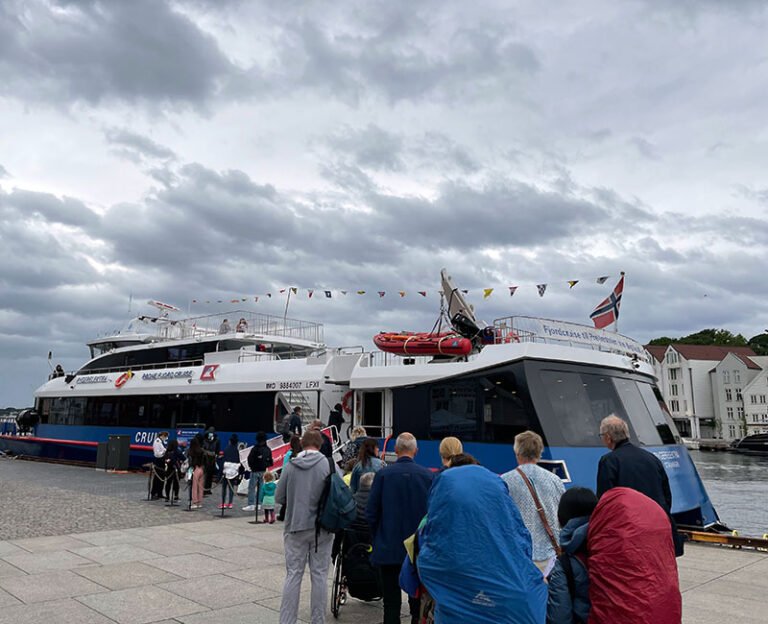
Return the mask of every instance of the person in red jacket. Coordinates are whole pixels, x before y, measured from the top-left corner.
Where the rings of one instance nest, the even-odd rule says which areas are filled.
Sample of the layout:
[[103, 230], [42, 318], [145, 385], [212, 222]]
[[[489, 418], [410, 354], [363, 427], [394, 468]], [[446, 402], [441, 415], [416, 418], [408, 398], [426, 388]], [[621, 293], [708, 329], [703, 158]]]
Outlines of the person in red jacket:
[[589, 624], [680, 624], [682, 617], [682, 602], [668, 516], [656, 502], [636, 490], [624, 487], [615, 487], [604, 493], [590, 518], [587, 540], [589, 555], [588, 561], [590, 610]]

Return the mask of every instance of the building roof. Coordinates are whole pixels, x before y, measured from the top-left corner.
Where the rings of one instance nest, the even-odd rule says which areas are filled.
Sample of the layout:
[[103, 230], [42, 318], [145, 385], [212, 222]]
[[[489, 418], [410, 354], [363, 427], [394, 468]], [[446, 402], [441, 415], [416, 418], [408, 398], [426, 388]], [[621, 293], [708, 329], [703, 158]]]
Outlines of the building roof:
[[667, 345], [645, 345], [644, 347], [657, 361], [662, 362], [664, 358], [667, 349]]
[[688, 360], [722, 361], [729, 353], [733, 353], [737, 357], [744, 362], [748, 369], [759, 370], [762, 368], [749, 358], [756, 356], [752, 349], [748, 347], [740, 347], [716, 345], [702, 345], [672, 344], [671, 346], [683, 357]]

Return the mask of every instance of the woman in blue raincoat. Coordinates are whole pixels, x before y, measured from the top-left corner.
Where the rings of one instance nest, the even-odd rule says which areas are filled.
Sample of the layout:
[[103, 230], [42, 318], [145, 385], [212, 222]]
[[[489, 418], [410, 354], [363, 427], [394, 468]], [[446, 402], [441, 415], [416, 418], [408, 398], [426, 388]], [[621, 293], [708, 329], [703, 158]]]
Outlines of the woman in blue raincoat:
[[505, 484], [499, 477], [483, 467], [471, 465], [453, 468], [442, 473], [431, 488], [428, 504], [428, 519], [419, 536], [419, 552], [416, 564], [421, 581], [436, 602], [435, 622], [442, 624], [544, 624], [546, 615], [547, 589], [541, 573], [532, 561], [531, 537]]

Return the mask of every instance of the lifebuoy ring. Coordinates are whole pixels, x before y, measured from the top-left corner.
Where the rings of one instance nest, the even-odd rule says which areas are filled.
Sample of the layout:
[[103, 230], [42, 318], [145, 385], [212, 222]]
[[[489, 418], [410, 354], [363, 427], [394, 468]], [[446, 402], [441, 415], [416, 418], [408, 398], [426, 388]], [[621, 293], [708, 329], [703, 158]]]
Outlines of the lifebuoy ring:
[[115, 381], [115, 387], [120, 388], [123, 386], [132, 378], [133, 374], [131, 371], [127, 371], [119, 376]]
[[353, 391], [349, 390], [343, 397], [342, 402], [342, 408], [343, 412], [349, 415], [352, 413], [352, 406], [351, 402], [353, 397]]

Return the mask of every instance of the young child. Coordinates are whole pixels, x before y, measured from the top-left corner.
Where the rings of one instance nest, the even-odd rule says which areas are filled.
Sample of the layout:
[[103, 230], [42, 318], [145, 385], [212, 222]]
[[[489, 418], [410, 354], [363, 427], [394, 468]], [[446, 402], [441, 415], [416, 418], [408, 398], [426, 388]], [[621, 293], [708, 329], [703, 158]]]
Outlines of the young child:
[[276, 486], [274, 473], [270, 471], [266, 471], [264, 474], [264, 483], [262, 487], [262, 507], [264, 511], [264, 523], [268, 523], [273, 524], [275, 521], [275, 496]]

